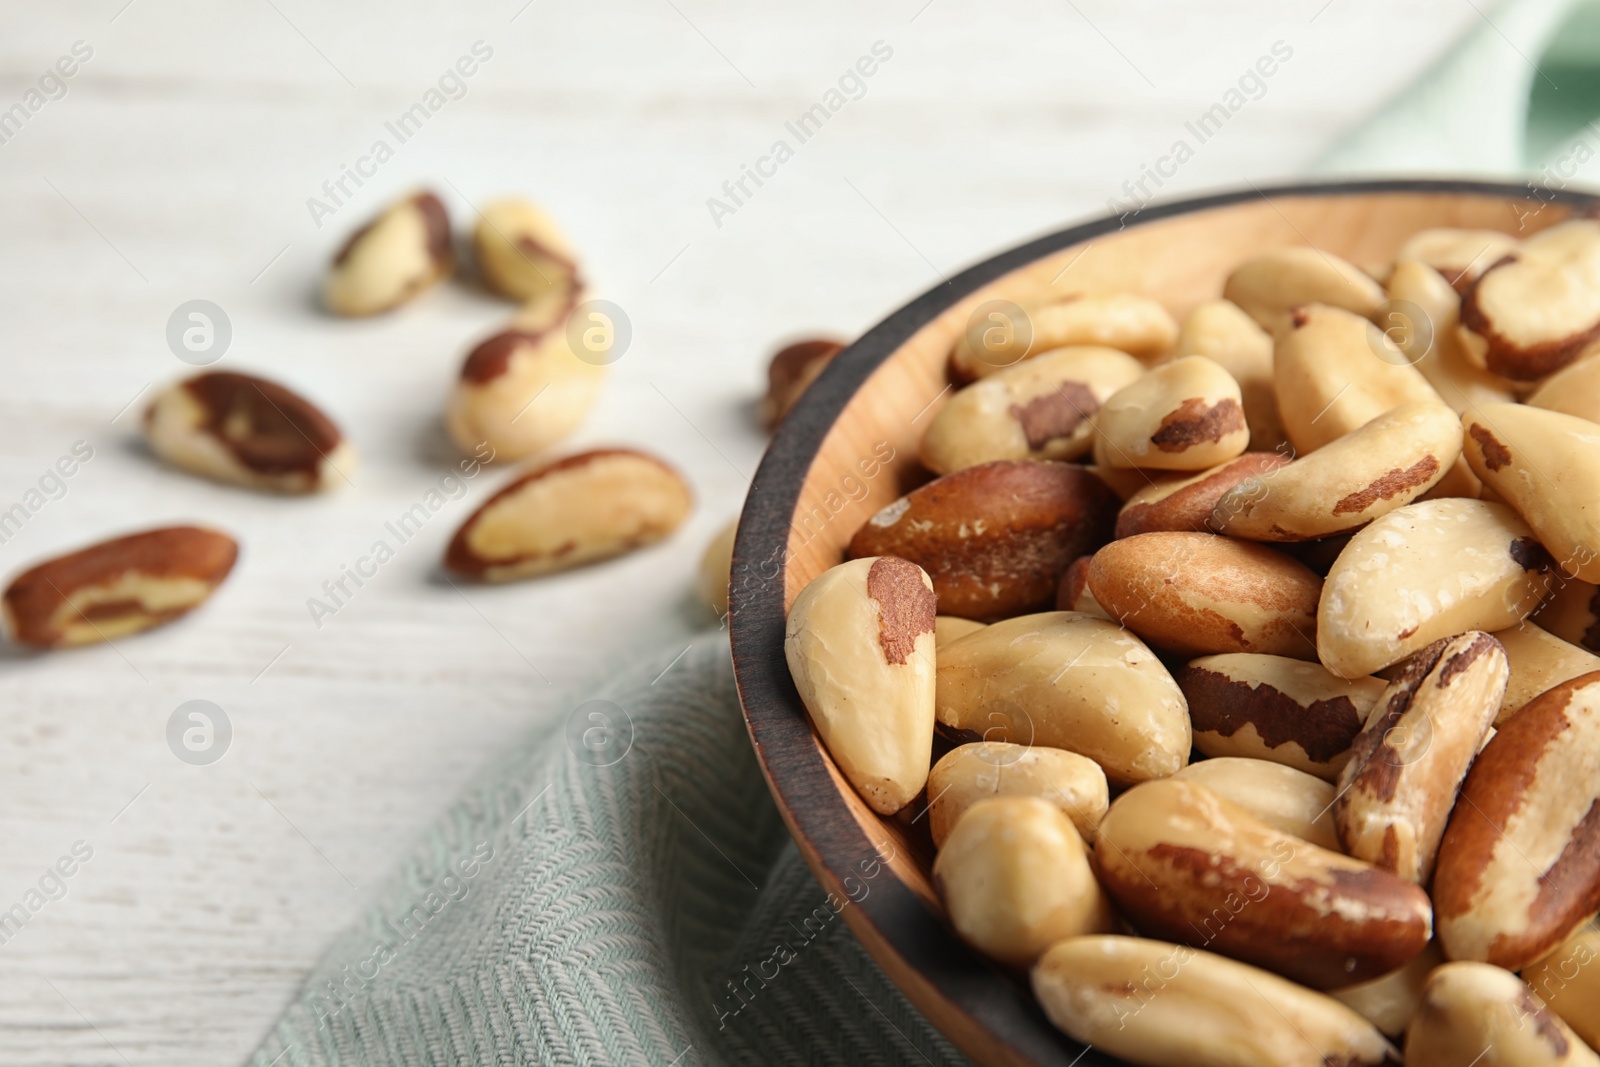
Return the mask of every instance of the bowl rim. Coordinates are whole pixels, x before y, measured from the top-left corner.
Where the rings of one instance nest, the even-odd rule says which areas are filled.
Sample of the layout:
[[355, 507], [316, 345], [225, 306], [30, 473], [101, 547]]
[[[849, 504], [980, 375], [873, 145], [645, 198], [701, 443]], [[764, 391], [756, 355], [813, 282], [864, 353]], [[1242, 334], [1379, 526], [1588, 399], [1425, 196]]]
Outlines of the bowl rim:
[[[1400, 193], [1477, 195], [1584, 207], [1597, 204], [1597, 195], [1579, 190], [1508, 182], [1435, 178], [1389, 178], [1290, 183], [1228, 191], [1147, 206], [1129, 215], [1106, 215], [1035, 238], [978, 262], [919, 295], [878, 322], [843, 350], [784, 418], [760, 462], [740, 516], [732, 560], [728, 619], [736, 684], [745, 721], [760, 766], [792, 836], [823, 886], [819, 865], [836, 886], [881, 856], [850, 811], [814, 743], [809, 719], [790, 678], [783, 651], [785, 570], [791, 517], [815, 456], [844, 408], [870, 375], [922, 327], [973, 291], [1046, 255], [1110, 232], [1256, 199]], [[1117, 1067], [1121, 1062], [1077, 1043], [1053, 1027], [1029, 992], [963, 943], [893, 874], [845, 908], [851, 925], [864, 924], [941, 998], [1016, 1060], [1044, 1065]]]

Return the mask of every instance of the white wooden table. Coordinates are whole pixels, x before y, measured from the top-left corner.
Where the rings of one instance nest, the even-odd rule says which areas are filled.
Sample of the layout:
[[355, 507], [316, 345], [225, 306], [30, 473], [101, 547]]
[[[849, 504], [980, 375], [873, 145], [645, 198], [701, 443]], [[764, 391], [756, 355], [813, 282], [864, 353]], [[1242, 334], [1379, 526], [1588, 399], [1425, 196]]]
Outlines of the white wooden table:
[[[337, 928], [349, 921], [403, 847], [507, 740], [565, 715], [600, 669], [708, 624], [689, 592], [700, 547], [736, 509], [765, 442], [752, 413], [774, 340], [819, 328], [850, 335], [962, 265], [1029, 236], [1103, 210], [1279, 40], [1294, 53], [1162, 189], [1163, 195], [1290, 175], [1481, 17], [1460, 0], [1305, 0], [1207, 5], [896, 0], [796, 5], [670, 0], [322, 4], [304, 0], [25, 0], [0, 13], [0, 110], [20, 101], [78, 40], [94, 53], [0, 148], [0, 512], [21, 500], [78, 440], [94, 455], [0, 547], [5, 572], [114, 532], [185, 519], [220, 524], [243, 540], [241, 565], [209, 607], [170, 629], [71, 654], [0, 657], [0, 913], [22, 902], [77, 841], [94, 854], [0, 946], [0, 1064], [188, 1064], [241, 1062]], [[455, 458], [440, 429], [441, 402], [466, 346], [508, 314], [505, 305], [458, 286], [381, 321], [332, 321], [311, 298], [322, 266], [343, 235], [393, 195], [423, 182], [437, 189], [460, 221], [483, 199], [512, 191], [536, 196], [563, 222], [604, 293], [628, 310], [635, 338], [577, 443], [632, 441], [675, 461], [695, 484], [700, 507], [672, 542], [608, 565], [513, 588], [456, 590], [435, 575], [452, 528], [506, 476], [497, 470], [474, 479], [335, 617], [316, 627], [305, 602], [437, 482]], [[225, 308], [234, 339], [219, 367], [265, 372], [314, 397], [341, 421], [364, 455], [353, 485], [314, 500], [276, 500], [204, 484], [155, 463], [138, 442], [137, 418], [151, 387], [187, 372], [164, 342], [168, 314], [195, 297]], [[232, 747], [210, 767], [181, 763], [164, 740], [169, 715], [191, 698], [217, 702], [234, 724]], [[479, 40], [493, 55], [404, 145], [385, 129]], [[892, 54], [804, 145], [786, 129], [880, 41]], [[306, 203], [382, 137], [397, 152], [318, 229]], [[706, 203], [784, 139], [797, 151], [717, 221]]]

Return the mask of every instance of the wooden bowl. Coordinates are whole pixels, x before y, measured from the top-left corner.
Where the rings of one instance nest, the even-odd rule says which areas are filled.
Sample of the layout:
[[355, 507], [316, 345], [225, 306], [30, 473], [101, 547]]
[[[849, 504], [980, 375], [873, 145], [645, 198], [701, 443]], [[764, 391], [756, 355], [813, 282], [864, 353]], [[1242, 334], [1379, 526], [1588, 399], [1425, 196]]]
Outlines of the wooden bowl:
[[819, 741], [789, 676], [782, 648], [787, 607], [808, 581], [839, 561], [855, 529], [878, 509], [929, 477], [916, 460], [919, 437], [949, 393], [946, 356], [978, 304], [1039, 289], [1129, 291], [1154, 297], [1180, 318], [1198, 303], [1217, 296], [1230, 269], [1251, 254], [1276, 247], [1312, 244], [1361, 266], [1386, 265], [1407, 236], [1426, 227], [1452, 226], [1530, 233], [1592, 206], [1591, 195], [1495, 183], [1392, 180], [1255, 189], [1154, 207], [1126, 219], [1110, 217], [1054, 233], [980, 263], [912, 301], [870, 330], [837, 358], [782, 423], [756, 475], [742, 515], [733, 558], [730, 625], [737, 684], [753, 745], [786, 824], [815, 876], [843, 907], [842, 915], [876, 961], [923, 1014], [965, 1053], [980, 1064], [1092, 1065], [1120, 1062], [1075, 1043], [1049, 1025], [1020, 974], [1006, 972], [963, 945], [946, 924], [929, 876], [932, 852], [918, 804], [892, 819], [878, 816], [857, 797]]

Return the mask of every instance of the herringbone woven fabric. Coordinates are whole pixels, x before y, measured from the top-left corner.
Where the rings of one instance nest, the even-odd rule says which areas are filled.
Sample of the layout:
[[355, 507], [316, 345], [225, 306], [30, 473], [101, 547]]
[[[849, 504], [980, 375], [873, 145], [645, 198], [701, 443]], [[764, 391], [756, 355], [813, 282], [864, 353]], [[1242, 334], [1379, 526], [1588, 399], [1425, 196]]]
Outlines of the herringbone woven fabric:
[[342, 935], [254, 1058], [255, 1065], [622, 1065], [963, 1063], [962, 1057], [917, 1013], [867, 957], [799, 858], [764, 785], [740, 717], [725, 636], [705, 637], [653, 684], [673, 653], [651, 659], [593, 696], [610, 704], [579, 705], [569, 728], [532, 737], [483, 776], [478, 786], [443, 816], [368, 910], [362, 925]]

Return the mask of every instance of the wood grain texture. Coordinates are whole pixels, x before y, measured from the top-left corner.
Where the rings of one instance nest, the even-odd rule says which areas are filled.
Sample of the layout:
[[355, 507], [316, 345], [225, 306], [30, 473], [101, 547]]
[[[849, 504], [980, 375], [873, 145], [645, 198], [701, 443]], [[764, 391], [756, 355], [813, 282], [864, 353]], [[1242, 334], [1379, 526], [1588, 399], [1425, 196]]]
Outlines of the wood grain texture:
[[[878, 817], [853, 791], [821, 745], [788, 678], [781, 644], [786, 608], [813, 577], [841, 560], [858, 524], [921, 478], [915, 448], [927, 415], [947, 397], [944, 361], [974, 308], [993, 298], [1019, 300], [1047, 285], [1063, 291], [1131, 291], [1159, 300], [1176, 316], [1220, 292], [1225, 275], [1241, 260], [1261, 249], [1307, 243], [1357, 263], [1382, 264], [1419, 228], [1456, 226], [1517, 232], [1519, 219], [1542, 228], [1594, 203], [1586, 195], [1566, 194], [1529, 219], [1525, 188], [1466, 183], [1372, 182], [1245, 191], [1154, 209], [1125, 229], [1114, 218], [1055, 234], [981, 263], [894, 313], [839, 356], [786, 421], [756, 476], [735, 546], [731, 617], [736, 671], [745, 713], [770, 785], [809, 865], [827, 887], [841, 892], [851, 874], [874, 861], [886, 863], [899, 882], [850, 910], [852, 928], [917, 1006], [973, 1059], [987, 1065], [1113, 1063], [1065, 1039], [1043, 1020], [1018, 979], [978, 959], [940, 921], [928, 850], [912, 830], [920, 804], [891, 818]], [[842, 509], [829, 502], [845, 479], [858, 473], [858, 459], [886, 441], [895, 454], [889, 469]]]
[[[96, 855], [0, 954], [0, 1064], [204, 1066], [241, 1061], [396, 858], [510, 737], [559, 722], [598, 672], [710, 623], [689, 599], [698, 550], [738, 508], [766, 442], [752, 413], [771, 348], [798, 333], [858, 333], [908, 297], [1001, 247], [1098, 212], [1280, 37], [1296, 56], [1161, 192], [1163, 197], [1296, 171], [1481, 19], [1458, 0], [1406, 0], [1378, 9], [1240, 0], [1197, 6], [900, 0], [868, 9], [840, 0], [797, 6], [706, 0], [537, 0], [215, 4], [190, 0], [71, 0], [9, 4], [0, 15], [0, 107], [12, 104], [78, 39], [95, 57], [0, 150], [0, 508], [10, 507], [79, 439], [96, 455], [0, 552], [4, 572], [113, 532], [171, 521], [213, 521], [241, 537], [241, 564], [214, 601], [179, 627], [64, 656], [0, 658], [0, 909], [15, 903], [80, 838]], [[623, 442], [653, 448], [686, 471], [700, 502], [690, 523], [669, 543], [609, 565], [521, 586], [461, 594], [436, 576], [450, 530], [507, 477], [484, 473], [320, 630], [305, 604], [457, 460], [439, 425], [446, 391], [468, 347], [503, 323], [507, 305], [455, 285], [390, 318], [330, 321], [311, 302], [323, 266], [350, 228], [422, 182], [435, 186], [458, 221], [486, 198], [517, 191], [537, 197], [569, 234], [594, 281], [634, 319], [635, 340], [573, 447]], [[199, 296], [223, 305], [236, 331], [220, 368], [273, 375], [324, 407], [363, 453], [353, 484], [317, 500], [282, 501], [201, 483], [153, 462], [133, 426], [148, 391], [192, 370], [167, 351], [163, 326], [177, 304]], [[867, 90], [720, 227], [705, 206], [879, 38], [896, 52]], [[496, 53], [468, 85], [318, 228], [305, 206], [479, 38]], [[234, 747], [210, 768], [178, 763], [163, 738], [173, 708], [194, 697], [217, 701], [234, 719]]]

